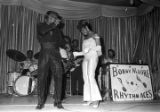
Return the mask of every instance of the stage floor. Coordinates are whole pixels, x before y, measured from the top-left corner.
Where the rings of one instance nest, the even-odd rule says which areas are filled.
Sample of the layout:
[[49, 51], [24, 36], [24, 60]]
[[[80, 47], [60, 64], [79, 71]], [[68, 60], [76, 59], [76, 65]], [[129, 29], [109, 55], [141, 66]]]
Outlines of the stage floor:
[[35, 94], [33, 97], [33, 95], [21, 97], [17, 96], [2, 94], [4, 95], [0, 95], [0, 112], [40, 112], [38, 111], [45, 112], [160, 112], [160, 100], [153, 101], [137, 102], [120, 102], [106, 101], [102, 102], [98, 108], [96, 108], [96, 109], [91, 106], [84, 106], [82, 105], [83, 101], [82, 100], [82, 96], [69, 96], [63, 101], [63, 105], [65, 109], [58, 109], [55, 107], [53, 107], [53, 100], [51, 96], [48, 96], [48, 98], [44, 108], [41, 110], [37, 110], [35, 109], [37, 102], [37, 97]]

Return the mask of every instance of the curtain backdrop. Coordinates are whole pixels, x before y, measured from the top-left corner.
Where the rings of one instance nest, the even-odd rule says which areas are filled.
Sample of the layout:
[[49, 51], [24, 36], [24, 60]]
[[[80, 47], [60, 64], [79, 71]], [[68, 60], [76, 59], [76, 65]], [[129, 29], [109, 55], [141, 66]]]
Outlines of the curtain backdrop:
[[142, 15], [150, 12], [153, 8], [154, 7], [148, 4], [143, 4], [138, 7], [129, 7], [119, 6], [103, 5], [90, 3], [76, 2], [68, 0], [0, 0], [0, 4], [7, 5], [21, 5], [29, 9], [33, 10], [42, 14], [46, 14], [44, 13], [48, 10], [53, 10], [59, 13], [64, 17], [64, 18], [73, 20], [77, 19], [90, 18], [96, 18], [100, 16], [109, 17], [125, 17], [137, 15]]
[[[111, 48], [116, 51], [116, 57], [119, 61], [119, 63], [134, 63], [137, 59], [141, 59], [152, 68], [152, 66], [158, 66], [160, 69], [160, 42], [159, 38], [160, 34], [160, 9], [156, 8], [151, 12], [142, 16], [122, 17], [103, 17], [103, 16], [91, 19], [87, 19], [92, 25], [95, 32], [97, 32], [103, 40], [106, 56], [107, 58], [107, 50]], [[36, 53], [39, 51], [40, 47], [37, 41], [36, 36], [36, 24], [43, 20], [44, 15], [40, 13], [24, 7], [25, 6], [9, 5], [2, 5], [1, 10], [1, 18], [0, 53], [0, 93], [7, 93], [7, 80], [8, 72], [14, 72], [16, 67], [18, 63], [8, 57], [6, 54], [7, 49], [15, 49], [25, 54], [27, 50], [32, 49]], [[78, 39], [81, 44], [82, 39], [80, 34], [76, 27], [78, 20], [65, 19], [64, 34], [68, 36], [72, 39]]]

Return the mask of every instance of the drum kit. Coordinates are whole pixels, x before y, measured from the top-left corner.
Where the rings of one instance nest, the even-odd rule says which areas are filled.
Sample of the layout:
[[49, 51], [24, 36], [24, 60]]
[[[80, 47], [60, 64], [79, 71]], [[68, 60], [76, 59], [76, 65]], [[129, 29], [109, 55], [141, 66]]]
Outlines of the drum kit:
[[[22, 71], [23, 71], [25, 67], [22, 67], [22, 70], [19, 70], [22, 72], [17, 72], [16, 70], [13, 72], [8, 72], [8, 94], [14, 95], [17, 96], [25, 96], [33, 94], [37, 94], [36, 85], [37, 87], [37, 75], [38, 75], [37, 71], [38, 67], [37, 63], [33, 63], [29, 65], [28, 70], [30, 72], [25, 73], [25, 76]], [[20, 66], [22, 63], [20, 62], [25, 62], [27, 58], [24, 54], [19, 51], [12, 49], [8, 49], [6, 52], [7, 56], [17, 62], [21, 63]], [[62, 58], [62, 60], [66, 60], [68, 58], [67, 53], [64, 49], [60, 49], [60, 53]], [[39, 58], [40, 52], [38, 52], [32, 57], [37, 60]], [[70, 66], [70, 64], [68, 65], [69, 64], [67, 63], [63, 65], [67, 65], [67, 67], [66, 67], [64, 66], [66, 69], [66, 71], [68, 67], [69, 65]]]
[[[36, 85], [37, 79], [36, 81], [37, 75], [37, 71], [38, 67], [37, 64], [34, 63], [29, 66], [29, 71], [26, 75], [22, 75], [22, 73], [16, 72], [9, 72], [8, 75], [8, 93], [12, 95], [21, 96], [26, 96], [31, 94], [35, 92], [36, 92]], [[22, 62], [26, 60], [27, 58], [24, 54], [19, 51], [11, 49], [10, 49], [6, 51], [7, 56], [17, 62]], [[35, 59], [38, 59], [37, 56], [34, 56]], [[37, 55], [36, 53], [35, 55]]]

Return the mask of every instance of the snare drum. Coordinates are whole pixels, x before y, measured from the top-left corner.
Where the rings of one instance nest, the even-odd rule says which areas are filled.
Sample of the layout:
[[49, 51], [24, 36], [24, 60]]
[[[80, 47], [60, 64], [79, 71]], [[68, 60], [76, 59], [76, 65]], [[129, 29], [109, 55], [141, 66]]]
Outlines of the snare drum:
[[36, 83], [35, 81], [32, 77], [26, 76], [22, 76], [18, 77], [14, 84], [14, 89], [15, 93], [16, 93], [20, 96], [25, 96], [30, 94], [34, 91]]
[[38, 69], [38, 65], [37, 64], [33, 64], [29, 67], [29, 71], [32, 72], [37, 70]]
[[21, 74], [17, 72], [10, 72], [12, 73], [8, 73], [8, 86], [13, 86], [15, 81]]

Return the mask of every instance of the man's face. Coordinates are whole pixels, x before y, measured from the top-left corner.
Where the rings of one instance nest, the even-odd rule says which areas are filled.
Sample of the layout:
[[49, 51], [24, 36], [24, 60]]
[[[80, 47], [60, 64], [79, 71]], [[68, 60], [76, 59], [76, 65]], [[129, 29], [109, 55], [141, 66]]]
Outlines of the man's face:
[[110, 58], [114, 58], [114, 54], [111, 50], [110, 52], [109, 50], [108, 55]]
[[66, 51], [69, 51], [67, 52], [71, 51], [71, 47], [70, 44], [66, 44], [65, 47]]
[[32, 58], [33, 56], [33, 52], [29, 51], [31, 52], [27, 52], [27, 56], [28, 58]]
[[73, 41], [72, 46], [73, 44], [73, 47], [77, 48], [78, 46], [78, 41]]
[[48, 17], [48, 22], [49, 24], [54, 23], [56, 22], [57, 16], [54, 14], [50, 14]]

